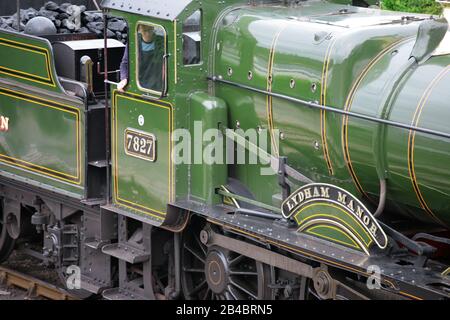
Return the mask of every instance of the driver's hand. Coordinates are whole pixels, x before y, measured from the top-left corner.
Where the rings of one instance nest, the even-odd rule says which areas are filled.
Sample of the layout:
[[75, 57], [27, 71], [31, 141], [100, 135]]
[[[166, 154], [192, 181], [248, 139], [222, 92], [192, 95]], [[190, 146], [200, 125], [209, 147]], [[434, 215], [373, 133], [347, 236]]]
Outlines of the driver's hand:
[[124, 88], [126, 87], [128, 83], [128, 79], [124, 79], [118, 83], [117, 88], [118, 91], [123, 93], [124, 92]]

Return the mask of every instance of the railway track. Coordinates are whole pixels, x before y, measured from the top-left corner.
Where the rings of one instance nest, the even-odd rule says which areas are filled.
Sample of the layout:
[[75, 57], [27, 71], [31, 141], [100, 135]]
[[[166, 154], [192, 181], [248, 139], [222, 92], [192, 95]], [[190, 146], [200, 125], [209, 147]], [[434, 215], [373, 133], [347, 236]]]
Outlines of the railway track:
[[28, 275], [11, 269], [0, 265], [0, 284], [3, 284], [7, 286], [14, 286], [22, 289], [26, 291], [28, 297], [41, 297], [52, 300], [79, 300], [79, 299], [71, 295], [63, 289], [39, 279], [33, 277]]

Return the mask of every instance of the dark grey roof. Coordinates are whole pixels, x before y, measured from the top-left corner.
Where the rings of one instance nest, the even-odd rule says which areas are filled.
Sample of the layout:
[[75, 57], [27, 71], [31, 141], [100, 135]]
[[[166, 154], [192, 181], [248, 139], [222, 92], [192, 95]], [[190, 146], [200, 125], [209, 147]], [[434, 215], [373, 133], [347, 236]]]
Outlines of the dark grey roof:
[[142, 15], [153, 17], [166, 20], [174, 20], [185, 8], [189, 4], [194, 0], [102, 0], [101, 6], [105, 8], [118, 10]]

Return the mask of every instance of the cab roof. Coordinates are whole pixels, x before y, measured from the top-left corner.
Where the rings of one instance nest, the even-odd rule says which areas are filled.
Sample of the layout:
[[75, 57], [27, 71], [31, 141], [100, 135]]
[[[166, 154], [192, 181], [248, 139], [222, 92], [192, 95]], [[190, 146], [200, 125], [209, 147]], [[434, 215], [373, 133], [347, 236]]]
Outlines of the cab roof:
[[166, 20], [173, 20], [177, 18], [182, 12], [193, 0], [102, 0], [101, 7], [108, 9], [112, 9], [126, 12], [143, 15], [155, 18]]

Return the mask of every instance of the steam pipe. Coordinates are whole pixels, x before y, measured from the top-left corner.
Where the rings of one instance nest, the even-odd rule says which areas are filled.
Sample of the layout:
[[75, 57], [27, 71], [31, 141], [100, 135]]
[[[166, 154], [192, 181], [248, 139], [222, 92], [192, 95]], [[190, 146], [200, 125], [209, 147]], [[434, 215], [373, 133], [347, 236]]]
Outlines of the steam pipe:
[[408, 249], [416, 253], [420, 256], [429, 256], [436, 252], [436, 248], [433, 247], [427, 244], [420, 244], [415, 241], [410, 239], [381, 221], [378, 221], [381, 226], [386, 233], [394, 240], [400, 243]]
[[376, 217], [376, 218], [380, 216], [384, 210], [385, 207], [387, 190], [386, 183], [386, 179], [380, 179], [380, 193], [379, 198], [380, 198], [378, 206], [376, 212], [374, 213], [374, 217]]

